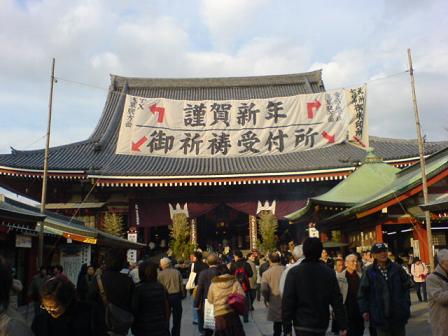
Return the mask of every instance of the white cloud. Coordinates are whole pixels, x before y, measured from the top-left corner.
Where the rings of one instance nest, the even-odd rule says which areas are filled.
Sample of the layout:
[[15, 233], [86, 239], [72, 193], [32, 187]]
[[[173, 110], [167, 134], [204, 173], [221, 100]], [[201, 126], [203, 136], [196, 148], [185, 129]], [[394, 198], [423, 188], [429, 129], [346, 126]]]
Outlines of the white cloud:
[[369, 68], [369, 64], [368, 59], [363, 51], [359, 50], [346, 50], [335, 55], [329, 63], [315, 63], [311, 65], [310, 70], [323, 69], [323, 77], [325, 85], [327, 89], [333, 89], [355, 85], [361, 84], [368, 78]]
[[251, 41], [239, 50], [234, 55], [221, 52], [210, 52], [188, 53], [188, 68], [193, 76], [211, 76], [237, 76], [260, 75], [268, 75], [295, 72], [301, 72], [306, 70], [304, 64], [309, 64], [311, 56], [311, 50], [306, 47], [300, 47], [294, 46], [293, 41], [281, 38], [258, 38]]
[[263, 9], [271, 1], [267, 0], [201, 0], [200, 12], [207, 27], [213, 39], [215, 46], [221, 50], [231, 47], [233, 42], [241, 36], [251, 30], [251, 27], [257, 19], [257, 13]]

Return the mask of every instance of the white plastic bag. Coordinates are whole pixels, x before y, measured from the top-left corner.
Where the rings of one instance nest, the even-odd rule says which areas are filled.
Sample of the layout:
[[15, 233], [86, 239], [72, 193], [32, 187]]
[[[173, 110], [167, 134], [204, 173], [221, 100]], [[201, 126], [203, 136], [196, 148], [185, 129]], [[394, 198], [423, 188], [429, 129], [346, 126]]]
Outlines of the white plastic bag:
[[363, 336], [370, 336], [370, 331], [369, 326], [370, 328], [370, 323], [366, 321], [364, 323], [364, 331]]
[[204, 308], [204, 328], [214, 330], [215, 328], [214, 308], [214, 305], [209, 303], [207, 299], [205, 299]]
[[194, 264], [191, 265], [191, 270], [186, 286], [186, 290], [191, 290], [195, 288], [195, 282], [196, 274], [197, 273], [193, 272], [194, 266]]

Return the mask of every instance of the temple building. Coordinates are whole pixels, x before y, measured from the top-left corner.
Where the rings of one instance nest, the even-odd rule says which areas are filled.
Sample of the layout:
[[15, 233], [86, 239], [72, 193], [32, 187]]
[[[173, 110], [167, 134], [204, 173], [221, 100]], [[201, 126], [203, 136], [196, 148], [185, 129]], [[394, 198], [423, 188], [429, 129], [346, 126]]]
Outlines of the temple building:
[[[166, 244], [172, 213], [185, 212], [191, 223], [193, 239], [203, 248], [226, 245], [246, 249], [257, 246], [256, 216], [262, 210], [271, 210], [279, 220], [279, 236], [287, 240], [300, 240], [306, 233], [304, 225], [290, 225], [291, 219], [286, 216], [305, 206], [308, 200], [328, 192], [351, 174], [367, 157], [366, 147], [371, 147], [393, 174], [418, 162], [418, 148], [416, 140], [400, 140], [364, 135], [356, 141], [336, 141], [333, 135], [322, 131], [322, 140], [327, 139], [330, 145], [313, 148], [314, 140], [303, 135], [296, 136], [295, 145], [309, 145], [305, 150], [280, 149], [274, 153], [258, 152], [252, 148], [250, 155], [241, 154], [226, 156], [223, 151], [214, 156], [201, 156], [199, 151], [190, 155], [173, 155], [159, 150], [155, 143], [148, 140], [152, 133], [132, 141], [132, 146], [128, 148], [136, 153], [143, 149], [155, 151], [144, 155], [134, 155], [117, 153], [124, 127], [131, 122], [135, 111], [127, 105], [137, 105], [141, 99], [154, 100], [149, 107], [157, 122], [163, 120], [161, 101], [174, 106], [177, 101], [195, 102], [208, 101], [269, 101], [268, 108], [275, 107], [276, 114], [265, 118], [272, 122], [289, 114], [287, 107], [282, 113], [278, 97], [291, 100], [298, 95], [326, 94], [320, 71], [299, 74], [232, 78], [166, 79], [111, 76], [111, 82], [104, 109], [98, 124], [87, 140], [50, 148], [47, 208], [69, 216], [75, 215], [87, 226], [100, 228], [107, 213], [120, 214], [127, 228], [138, 230], [138, 242]], [[22, 151], [13, 149], [11, 153], [0, 155], [0, 185], [13, 192], [36, 200], [40, 200], [44, 154], [43, 150]], [[448, 142], [428, 142], [425, 147], [427, 156], [448, 147]], [[321, 103], [316, 100], [307, 103], [309, 120], [318, 113]], [[279, 140], [271, 135], [269, 145], [278, 145]], [[185, 119], [184, 127], [191, 126], [192, 121]], [[222, 104], [219, 111], [221, 118], [225, 110]], [[167, 128], [156, 128], [159, 135]], [[352, 190], [355, 199], [358, 190]], [[124, 110], [129, 112], [124, 120]]]

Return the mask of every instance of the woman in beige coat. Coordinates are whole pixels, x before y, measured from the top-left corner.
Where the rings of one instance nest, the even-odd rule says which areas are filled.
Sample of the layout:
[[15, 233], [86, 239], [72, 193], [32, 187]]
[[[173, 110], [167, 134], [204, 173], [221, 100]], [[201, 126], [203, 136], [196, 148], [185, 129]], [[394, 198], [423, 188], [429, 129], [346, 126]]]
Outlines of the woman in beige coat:
[[427, 290], [429, 298], [429, 319], [433, 335], [434, 336], [448, 336], [448, 249], [443, 249], [438, 252], [437, 256], [439, 264], [436, 268], [434, 273], [431, 273], [427, 278]]
[[214, 305], [215, 325], [215, 336], [245, 336], [244, 330], [240, 319], [237, 313], [230, 308], [227, 303], [228, 296], [233, 293], [237, 293], [244, 296], [245, 294], [240, 284], [235, 276], [231, 275], [229, 270], [226, 265], [222, 264], [217, 267], [219, 275], [212, 279], [211, 285], [209, 289], [207, 299], [209, 303]]

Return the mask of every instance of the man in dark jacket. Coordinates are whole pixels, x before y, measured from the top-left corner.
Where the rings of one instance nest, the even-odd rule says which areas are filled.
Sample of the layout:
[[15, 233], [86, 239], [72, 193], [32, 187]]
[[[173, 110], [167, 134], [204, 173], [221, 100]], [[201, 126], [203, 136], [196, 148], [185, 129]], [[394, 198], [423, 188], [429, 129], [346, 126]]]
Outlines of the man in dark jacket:
[[374, 263], [367, 267], [361, 279], [358, 295], [358, 300], [360, 311], [365, 321], [370, 321], [371, 325], [376, 328], [378, 336], [401, 336], [405, 335], [405, 326], [410, 316], [410, 289], [411, 285], [410, 278], [406, 273], [403, 268], [388, 259], [388, 248], [386, 244], [382, 243], [377, 243], [372, 246], [371, 252], [374, 258]]
[[[230, 264], [230, 270], [231, 274], [236, 276], [242, 287], [246, 295], [245, 298], [247, 307], [246, 311], [249, 311], [251, 305], [250, 298], [250, 279], [253, 275], [252, 269], [250, 265], [244, 260], [242, 252], [239, 249], [233, 252], [234, 257], [234, 261]], [[247, 312], [243, 317], [244, 322], [246, 323], [249, 321]]]
[[100, 277], [104, 290], [107, 301], [117, 306], [126, 311], [131, 312], [131, 307], [132, 293], [134, 289], [134, 284], [131, 278], [127, 274], [119, 273], [125, 263], [126, 251], [119, 249], [110, 249], [107, 253], [105, 259], [105, 269], [91, 284], [88, 295], [88, 300], [98, 303], [102, 311], [102, 316], [105, 316], [105, 306], [99, 290], [98, 277]]
[[299, 265], [291, 269], [288, 274], [286, 280], [282, 300], [282, 314], [284, 333], [288, 335], [292, 334], [292, 323], [297, 336], [324, 336], [329, 324], [329, 307], [331, 304], [336, 320], [340, 327], [340, 335], [344, 336], [347, 335], [347, 322], [341, 294], [335, 272], [319, 261], [322, 251], [322, 244], [318, 238], [307, 238], [303, 244], [303, 251], [305, 258]]
[[213, 278], [219, 274], [216, 267], [219, 263], [219, 259], [216, 254], [212, 253], [207, 256], [207, 263], [209, 268], [202, 271], [199, 276], [197, 290], [197, 294], [194, 300], [194, 307], [198, 312], [198, 326], [199, 332], [203, 335], [209, 336], [213, 335], [213, 330], [203, 328], [204, 324], [204, 302], [207, 297], [210, 286]]

